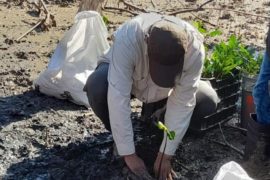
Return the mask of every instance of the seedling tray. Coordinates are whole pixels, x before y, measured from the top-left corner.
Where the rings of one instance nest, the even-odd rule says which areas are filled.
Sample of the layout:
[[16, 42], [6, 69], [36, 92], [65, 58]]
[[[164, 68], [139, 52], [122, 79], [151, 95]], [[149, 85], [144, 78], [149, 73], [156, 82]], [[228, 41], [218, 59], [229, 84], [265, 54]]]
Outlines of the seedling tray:
[[218, 110], [221, 109], [234, 105], [235, 105], [239, 98], [240, 94], [240, 92], [236, 92], [238, 93], [235, 93], [231, 95], [220, 100], [220, 102], [218, 104], [217, 108]]
[[201, 78], [201, 80], [208, 81], [210, 82], [213, 88], [218, 89], [225, 86], [232, 84], [236, 82], [239, 82], [241, 77], [240, 77], [238, 72], [236, 72], [234, 76], [230, 76], [223, 79], [218, 79], [214, 77], [210, 78]]
[[193, 119], [190, 124], [189, 129], [193, 132], [199, 133], [204, 132], [216, 126], [220, 123], [223, 123], [231, 119], [236, 112], [237, 108], [236, 105], [232, 105], [230, 106], [219, 110], [215, 113], [200, 119]]
[[218, 89], [216, 89], [217, 94], [221, 100], [222, 99], [223, 99], [228, 97], [234, 94], [239, 92], [241, 83], [240, 82], [239, 80], [238, 82], [236, 82], [232, 84], [228, 85]]
[[208, 80], [211, 84], [213, 88], [217, 89], [221, 88], [225, 86], [227, 86], [236, 82], [239, 82], [240, 80], [240, 78], [236, 77], [227, 77], [229, 78], [222, 79], [210, 78], [208, 79], [202, 78], [202, 80]]

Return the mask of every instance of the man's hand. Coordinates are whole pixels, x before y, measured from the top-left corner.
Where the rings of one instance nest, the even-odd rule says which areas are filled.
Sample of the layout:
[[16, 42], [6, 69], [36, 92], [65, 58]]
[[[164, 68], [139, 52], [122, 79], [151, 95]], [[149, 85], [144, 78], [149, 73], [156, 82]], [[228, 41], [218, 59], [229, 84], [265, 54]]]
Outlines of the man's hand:
[[[159, 152], [154, 165], [154, 170], [156, 178], [158, 178], [158, 180], [173, 180], [173, 177], [176, 177], [176, 175], [174, 171], [172, 170], [171, 163], [172, 156], [168, 155], [161, 153]], [[163, 158], [162, 155], [162, 154], [163, 154]], [[159, 168], [160, 166], [160, 170]]]
[[142, 159], [140, 158], [135, 154], [131, 154], [131, 155], [124, 156], [124, 161], [125, 159], [126, 164], [131, 171], [137, 176], [142, 179], [146, 179], [151, 178], [151, 177], [147, 171], [146, 167]]

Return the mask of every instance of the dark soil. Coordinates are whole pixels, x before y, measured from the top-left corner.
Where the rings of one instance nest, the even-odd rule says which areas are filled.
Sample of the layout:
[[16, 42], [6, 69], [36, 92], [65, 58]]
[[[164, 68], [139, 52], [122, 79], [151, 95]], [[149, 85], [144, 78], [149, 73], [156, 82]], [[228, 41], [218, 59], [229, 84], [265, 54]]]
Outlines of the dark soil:
[[[29, 29], [37, 22], [38, 18], [34, 15], [26, 13], [33, 10], [24, 3], [0, 0], [0, 97], [0, 179], [108, 179], [126, 179], [129, 175], [122, 160], [113, 156], [113, 140], [111, 135], [104, 127], [100, 120], [95, 116], [91, 110], [64, 100], [60, 100], [44, 95], [33, 89], [33, 82], [46, 67], [50, 57], [60, 39], [73, 23], [73, 19], [77, 11], [77, 4], [70, 0], [49, 1], [48, 9], [55, 14], [57, 25], [46, 32], [38, 30], [32, 32], [17, 43], [17, 38]], [[173, 166], [180, 179], [197, 180], [208, 180], [214, 177], [221, 165], [230, 161], [242, 162], [242, 155], [231, 148], [218, 144], [225, 142], [219, 126], [202, 134], [187, 133], [177, 151], [173, 161]], [[231, 12], [221, 12], [221, 18], [218, 23], [216, 18], [220, 11], [208, 11], [196, 12], [200, 17], [207, 18], [209, 22], [217, 23], [224, 32], [224, 39], [232, 32], [239, 33], [244, 37], [244, 42], [263, 47], [267, 23], [264, 18], [248, 17]], [[135, 100], [132, 104], [132, 118], [134, 126], [137, 153], [144, 159], [149, 171], [153, 176], [152, 168], [160, 142], [159, 132], [140, 121], [141, 103]], [[230, 9], [241, 10], [247, 9], [250, 13], [254, 11], [265, 12], [269, 10], [269, 4], [264, 4], [260, 1], [237, 1], [221, 0], [213, 4], [216, 8], [220, 3], [235, 4]], [[222, 126], [222, 131], [227, 141], [243, 152], [245, 141], [245, 136], [241, 131], [228, 127]], [[106, 13], [110, 22], [108, 26], [110, 34], [125, 20], [129, 19], [131, 15], [123, 12], [117, 13]], [[176, 1], [169, 2], [156, 0], [159, 9], [176, 9]], [[150, 7], [151, 3], [145, 0], [140, 2], [136, 1], [139, 7]], [[194, 18], [190, 13], [178, 15], [191, 22]], [[229, 123], [237, 127], [239, 119], [237, 114]], [[184, 3], [187, 7], [196, 5], [196, 1], [185, 1]], [[116, 6], [115, 2], [109, 1], [108, 6]]]

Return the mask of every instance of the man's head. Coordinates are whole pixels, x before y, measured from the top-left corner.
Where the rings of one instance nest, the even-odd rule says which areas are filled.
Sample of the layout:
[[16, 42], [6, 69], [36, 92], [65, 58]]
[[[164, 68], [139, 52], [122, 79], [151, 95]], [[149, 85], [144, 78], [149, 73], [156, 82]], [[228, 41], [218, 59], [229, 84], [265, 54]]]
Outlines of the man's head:
[[186, 51], [187, 39], [187, 35], [184, 29], [182, 29], [174, 23], [167, 21], [163, 20], [154, 24], [149, 30], [149, 36], [147, 41], [149, 61], [150, 74], [152, 79], [154, 83], [161, 87], [165, 87], [169, 88], [174, 86], [175, 77], [178, 75], [181, 75], [183, 67], [185, 51]]

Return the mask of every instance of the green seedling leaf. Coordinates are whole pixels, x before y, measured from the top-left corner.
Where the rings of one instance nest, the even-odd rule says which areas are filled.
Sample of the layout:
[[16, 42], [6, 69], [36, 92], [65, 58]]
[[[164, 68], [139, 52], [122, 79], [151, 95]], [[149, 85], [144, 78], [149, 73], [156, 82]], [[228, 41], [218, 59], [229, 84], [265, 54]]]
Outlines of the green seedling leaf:
[[175, 131], [169, 131], [169, 129], [160, 121], [158, 121], [157, 126], [158, 128], [166, 133], [169, 139], [170, 140], [174, 140], [175, 136]]
[[221, 35], [222, 35], [222, 31], [221, 31], [218, 29], [215, 30], [210, 32], [209, 35], [211, 37], [215, 37]]
[[192, 23], [195, 28], [198, 29], [201, 27], [201, 23], [198, 21], [193, 21]]
[[158, 121], [157, 126], [159, 129], [165, 131], [165, 132], [169, 130], [168, 129], [162, 122]]
[[102, 17], [105, 24], [108, 25], [109, 23], [109, 21], [108, 17], [107, 17], [103, 15]]
[[167, 131], [167, 135], [169, 139], [170, 140], [174, 140], [175, 136], [175, 131], [169, 131], [168, 133]]
[[193, 24], [200, 33], [205, 34], [207, 33], [207, 31], [204, 26], [202, 22], [200, 21], [194, 21]]
[[199, 30], [198, 31], [203, 34], [206, 34], [207, 32], [207, 30], [201, 27], [197, 29]]
[[237, 48], [239, 43], [239, 42], [236, 36], [235, 35], [231, 35], [229, 39], [228, 46], [232, 48], [232, 47]]
[[210, 31], [206, 29], [204, 23], [201, 21], [195, 21], [194, 20], [193, 25], [199, 32], [205, 36], [205, 38], [210, 37], [214, 37], [222, 34], [222, 31], [218, 29], [210, 30]]

